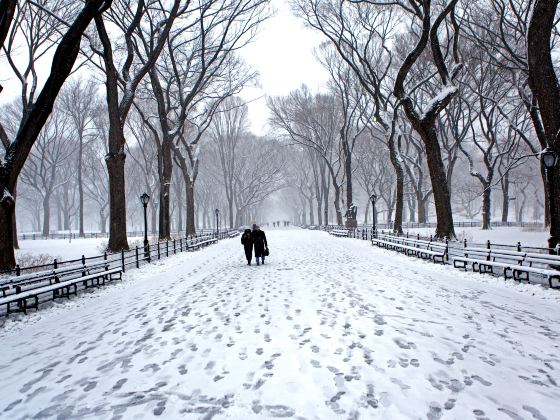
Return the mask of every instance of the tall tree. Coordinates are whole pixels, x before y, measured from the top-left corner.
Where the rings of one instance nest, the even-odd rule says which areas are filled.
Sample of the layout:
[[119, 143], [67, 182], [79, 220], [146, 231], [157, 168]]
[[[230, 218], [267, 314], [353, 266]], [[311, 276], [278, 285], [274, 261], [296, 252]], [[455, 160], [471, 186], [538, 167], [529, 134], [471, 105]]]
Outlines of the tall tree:
[[84, 149], [87, 145], [88, 140], [91, 136], [94, 123], [93, 121], [95, 114], [97, 103], [95, 99], [97, 85], [91, 80], [84, 82], [80, 80], [70, 82], [61, 94], [61, 103], [60, 110], [68, 115], [73, 125], [78, 144], [77, 153], [76, 181], [78, 189], [78, 208], [79, 236], [84, 238], [84, 186], [83, 177], [84, 155]]
[[54, 53], [49, 75], [40, 93], [29, 108], [29, 112], [22, 118], [16, 137], [11, 142], [4, 129], [0, 127], [0, 139], [5, 149], [5, 156], [0, 166], [0, 269], [12, 268], [15, 264], [13, 233], [14, 196], [18, 178], [26, 160], [38, 136], [52, 111], [55, 100], [63, 84], [71, 72], [79, 52], [82, 35], [94, 18], [102, 13], [111, 6], [112, 0], [86, 0], [73, 22], [64, 33]]
[[[535, 0], [529, 24], [527, 35], [527, 56], [529, 75], [529, 86], [538, 103], [538, 107], [547, 146], [553, 150], [557, 157], [560, 156], [560, 88], [553, 62], [551, 44], [552, 33], [556, 23], [556, 17], [559, 1], [555, 0]], [[550, 229], [549, 248], [555, 248], [560, 240], [560, 165], [557, 161], [555, 166], [546, 171], [550, 218]]]
[[[109, 177], [110, 201], [110, 236], [107, 248], [113, 252], [128, 248], [126, 221], [125, 150], [126, 140], [124, 130], [125, 123], [133, 103], [137, 88], [142, 80], [155, 64], [164, 47], [174, 22], [180, 16], [190, 11], [191, 0], [174, 0], [168, 3], [150, 0], [139, 0], [132, 2], [125, 0], [116, 0], [114, 6], [106, 16], [96, 15], [95, 21], [101, 45], [101, 51], [92, 45], [93, 50], [102, 58], [103, 63], [102, 67], [106, 76], [106, 92], [109, 121], [108, 153], [106, 159]], [[124, 38], [124, 60], [119, 67], [119, 57], [115, 55], [111, 37], [106, 27], [106, 21], [118, 28]], [[137, 47], [141, 44], [142, 24], [152, 28], [154, 38], [150, 40], [148, 51]]]

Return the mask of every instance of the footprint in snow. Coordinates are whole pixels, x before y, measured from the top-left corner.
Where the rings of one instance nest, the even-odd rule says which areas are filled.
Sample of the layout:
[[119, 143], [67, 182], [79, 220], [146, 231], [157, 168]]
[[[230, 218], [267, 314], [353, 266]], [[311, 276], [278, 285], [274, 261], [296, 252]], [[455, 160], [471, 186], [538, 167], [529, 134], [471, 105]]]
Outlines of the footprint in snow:
[[316, 368], [320, 368], [321, 366], [320, 362], [316, 360], [314, 360], [314, 359], [310, 361], [311, 365]]

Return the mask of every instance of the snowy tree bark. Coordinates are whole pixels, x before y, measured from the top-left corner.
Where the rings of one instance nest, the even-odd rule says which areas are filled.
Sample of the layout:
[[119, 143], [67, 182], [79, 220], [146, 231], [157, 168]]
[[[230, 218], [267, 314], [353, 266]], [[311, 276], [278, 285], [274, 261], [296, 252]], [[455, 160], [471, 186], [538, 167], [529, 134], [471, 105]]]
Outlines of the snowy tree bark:
[[[560, 157], [560, 139], [558, 138], [560, 130], [560, 89], [552, 59], [551, 46], [551, 38], [558, 6], [558, 0], [535, 0], [528, 29], [527, 42], [527, 53], [529, 72], [529, 86], [537, 100], [547, 143], [554, 151]], [[560, 164], [557, 163], [555, 167], [546, 171], [550, 218], [550, 229], [549, 248], [555, 248], [560, 240]]]

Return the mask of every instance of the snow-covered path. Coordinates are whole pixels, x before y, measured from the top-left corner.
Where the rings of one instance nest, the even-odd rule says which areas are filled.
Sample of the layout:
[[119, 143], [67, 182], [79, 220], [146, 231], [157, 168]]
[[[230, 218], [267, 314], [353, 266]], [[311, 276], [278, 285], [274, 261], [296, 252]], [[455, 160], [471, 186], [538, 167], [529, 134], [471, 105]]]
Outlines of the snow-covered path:
[[157, 416], [173, 419], [252, 419], [284, 417], [303, 419], [346, 419], [351, 418], [560, 419], [560, 300], [543, 298], [544, 293], [534, 285], [535, 296], [481, 277], [370, 247], [367, 242], [329, 237], [325, 232], [295, 231], [267, 231], [272, 256], [264, 267], [246, 266], [238, 239], [225, 241], [202, 252], [179, 255], [126, 275], [124, 282], [7, 323], [0, 332], [0, 419], [41, 418], [80, 418], [135, 419]]

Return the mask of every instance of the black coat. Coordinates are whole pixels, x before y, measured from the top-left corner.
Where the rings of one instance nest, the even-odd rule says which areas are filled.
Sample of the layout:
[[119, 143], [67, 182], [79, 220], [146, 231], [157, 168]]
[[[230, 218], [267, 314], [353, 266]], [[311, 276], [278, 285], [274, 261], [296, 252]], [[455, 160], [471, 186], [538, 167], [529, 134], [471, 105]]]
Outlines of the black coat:
[[247, 260], [250, 261], [252, 257], [253, 241], [252, 234], [246, 234], [244, 233], [241, 237], [241, 243], [243, 244]]
[[255, 257], [259, 257], [264, 256], [264, 249], [269, 247], [268, 246], [266, 236], [263, 230], [254, 230], [252, 233], [252, 238], [254, 246], [255, 253]]

